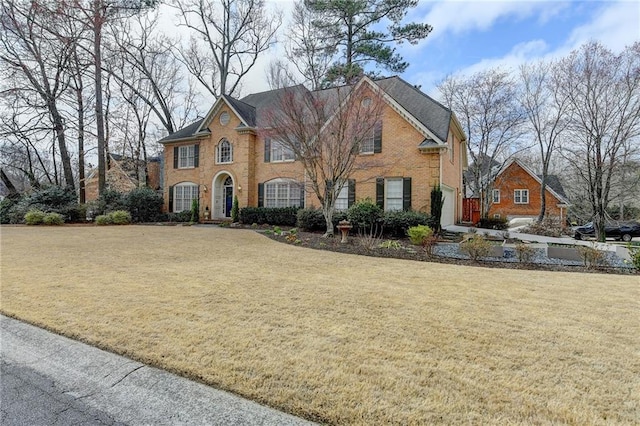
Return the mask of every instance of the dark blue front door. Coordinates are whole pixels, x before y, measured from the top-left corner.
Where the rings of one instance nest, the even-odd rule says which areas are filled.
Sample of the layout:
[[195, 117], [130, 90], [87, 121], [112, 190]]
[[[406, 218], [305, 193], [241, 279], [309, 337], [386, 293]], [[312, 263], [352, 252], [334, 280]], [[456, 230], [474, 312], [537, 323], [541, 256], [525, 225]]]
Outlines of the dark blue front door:
[[233, 187], [231, 186], [226, 186], [224, 187], [225, 205], [225, 216], [227, 217], [231, 217], [231, 213], [233, 201]]

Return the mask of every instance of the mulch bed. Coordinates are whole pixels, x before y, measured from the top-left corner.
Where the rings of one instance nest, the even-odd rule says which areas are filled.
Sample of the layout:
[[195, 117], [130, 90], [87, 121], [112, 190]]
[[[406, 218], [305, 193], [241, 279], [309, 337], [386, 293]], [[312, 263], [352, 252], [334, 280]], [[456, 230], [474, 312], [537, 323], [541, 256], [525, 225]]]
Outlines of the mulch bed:
[[[447, 264], [528, 270], [537, 270], [615, 274], [640, 274], [639, 270], [602, 267], [595, 269], [582, 266], [575, 266], [548, 264], [491, 261], [481, 260], [476, 262], [469, 259], [460, 259], [433, 255], [428, 257], [422, 248], [411, 245], [408, 239], [378, 239], [374, 242], [370, 242], [365, 238], [357, 236], [349, 236], [347, 243], [341, 243], [339, 235], [327, 238], [321, 233], [304, 232], [298, 231], [297, 240], [287, 241], [287, 234], [277, 235], [268, 231], [260, 230], [257, 231], [276, 241], [286, 244], [292, 244], [307, 248], [374, 257], [403, 259], [408, 260], [434, 262]], [[379, 247], [380, 244], [387, 244], [388, 240], [398, 243], [390, 243], [391, 247]]]

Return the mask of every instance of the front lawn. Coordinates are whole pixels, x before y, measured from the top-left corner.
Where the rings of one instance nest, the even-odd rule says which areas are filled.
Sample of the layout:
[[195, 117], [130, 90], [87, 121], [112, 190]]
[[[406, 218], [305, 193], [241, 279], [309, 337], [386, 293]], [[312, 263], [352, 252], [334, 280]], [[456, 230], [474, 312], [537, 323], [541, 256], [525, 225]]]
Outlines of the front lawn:
[[640, 278], [632, 276], [496, 269], [348, 255], [278, 243], [249, 230], [230, 230], [213, 227], [126, 226], [122, 227], [1, 227], [0, 312], [130, 357], [196, 379], [307, 418], [333, 424], [451, 424], [562, 423], [579, 424], [640, 422], [640, 324], [638, 313]]

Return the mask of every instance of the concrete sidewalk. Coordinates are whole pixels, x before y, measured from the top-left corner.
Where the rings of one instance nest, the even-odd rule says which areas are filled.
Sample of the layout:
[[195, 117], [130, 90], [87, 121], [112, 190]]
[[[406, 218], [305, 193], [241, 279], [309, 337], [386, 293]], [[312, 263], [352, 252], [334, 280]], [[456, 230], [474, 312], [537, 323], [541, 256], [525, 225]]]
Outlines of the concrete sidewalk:
[[237, 425], [308, 425], [312, 423], [210, 387], [52, 333], [7, 317], [0, 315], [0, 422], [3, 426], [22, 425]]

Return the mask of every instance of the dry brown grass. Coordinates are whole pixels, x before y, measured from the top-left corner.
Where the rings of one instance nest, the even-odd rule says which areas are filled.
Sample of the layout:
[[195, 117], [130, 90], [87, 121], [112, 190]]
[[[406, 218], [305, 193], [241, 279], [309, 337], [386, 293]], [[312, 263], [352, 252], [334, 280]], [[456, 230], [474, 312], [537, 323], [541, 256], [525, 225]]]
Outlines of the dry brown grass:
[[638, 277], [482, 268], [353, 256], [284, 245], [247, 230], [229, 230], [217, 228], [128, 226], [124, 227], [1, 227], [1, 312], [96, 345], [199, 380], [307, 418], [335, 424], [413, 424], [442, 423], [505, 424], [509, 423], [630, 424], [640, 422], [640, 281]]

